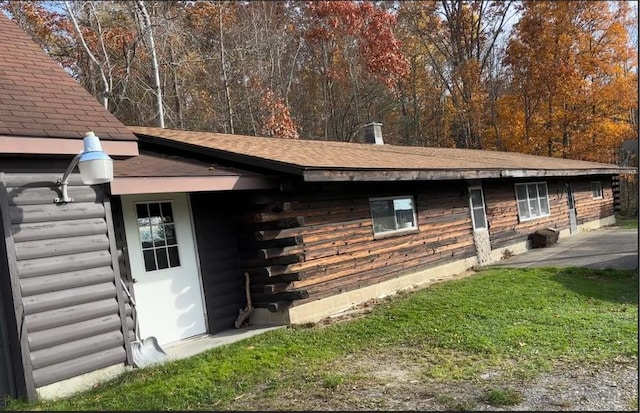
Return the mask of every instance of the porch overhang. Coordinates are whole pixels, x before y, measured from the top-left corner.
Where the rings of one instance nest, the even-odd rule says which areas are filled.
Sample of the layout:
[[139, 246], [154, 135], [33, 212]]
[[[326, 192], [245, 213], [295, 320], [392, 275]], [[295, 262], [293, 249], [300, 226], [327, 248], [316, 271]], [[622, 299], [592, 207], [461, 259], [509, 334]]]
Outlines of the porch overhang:
[[112, 194], [117, 195], [143, 194], [162, 193], [185, 192], [249, 190], [279, 188], [279, 183], [276, 179], [268, 177], [244, 176], [184, 176], [180, 177], [116, 177], [110, 184]]
[[[82, 148], [82, 142], [78, 139], [50, 138], [0, 135], [0, 154], [33, 155], [77, 155]], [[101, 144], [104, 151], [111, 156], [120, 157], [129, 157], [139, 155], [138, 144], [135, 140], [101, 140]]]
[[139, 156], [114, 161], [114, 178], [110, 185], [111, 193], [115, 195], [151, 194], [182, 192], [230, 191], [268, 189], [279, 188], [280, 181], [277, 176], [263, 174], [197, 159], [142, 150]]

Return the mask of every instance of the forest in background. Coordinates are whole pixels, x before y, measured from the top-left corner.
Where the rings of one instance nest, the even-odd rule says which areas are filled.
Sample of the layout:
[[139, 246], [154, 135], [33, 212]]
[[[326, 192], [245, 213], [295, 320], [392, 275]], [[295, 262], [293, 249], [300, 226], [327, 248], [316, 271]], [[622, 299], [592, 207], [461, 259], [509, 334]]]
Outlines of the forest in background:
[[615, 163], [621, 142], [638, 137], [637, 6], [627, 1], [247, 1], [34, 1], [0, 0], [0, 9], [27, 31], [38, 43], [124, 124], [251, 135], [358, 142], [363, 124], [381, 121], [385, 144], [470, 148], [506, 151]]

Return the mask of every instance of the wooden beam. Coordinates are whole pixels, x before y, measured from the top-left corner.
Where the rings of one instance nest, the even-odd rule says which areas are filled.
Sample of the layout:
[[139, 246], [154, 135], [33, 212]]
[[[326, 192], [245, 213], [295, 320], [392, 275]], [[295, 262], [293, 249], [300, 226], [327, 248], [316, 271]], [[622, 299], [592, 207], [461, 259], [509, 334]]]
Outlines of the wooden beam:
[[263, 293], [266, 294], [273, 294], [287, 291], [287, 289], [291, 286], [291, 282], [279, 282], [281, 283], [268, 284], [264, 285], [263, 288]]
[[277, 312], [281, 312], [287, 309], [291, 306], [292, 302], [290, 301], [276, 301], [278, 302], [274, 302], [268, 303], [268, 310], [275, 313]]

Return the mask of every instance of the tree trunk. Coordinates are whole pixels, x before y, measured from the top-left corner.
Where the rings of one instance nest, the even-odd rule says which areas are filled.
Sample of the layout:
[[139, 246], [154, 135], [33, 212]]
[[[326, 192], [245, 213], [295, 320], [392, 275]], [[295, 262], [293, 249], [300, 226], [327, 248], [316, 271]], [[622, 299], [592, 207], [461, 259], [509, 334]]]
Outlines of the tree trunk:
[[72, 11], [68, 1], [64, 1], [65, 7], [72, 21], [75, 30], [78, 36], [85, 51], [89, 57], [92, 62], [98, 67], [99, 71], [102, 81], [103, 85], [102, 102], [104, 108], [108, 110], [109, 96], [111, 90], [103, 68], [101, 64], [97, 60], [94, 55], [89, 48], [79, 27], [76, 17]]
[[150, 18], [148, 14], [143, 0], [137, 0], [136, 3], [141, 14], [143, 22], [144, 32], [147, 36], [148, 42], [148, 47], [151, 55], [154, 85], [153, 85], [156, 98], [158, 126], [162, 128], [165, 128], [163, 102], [158, 60], [154, 40]]
[[230, 95], [230, 89], [228, 77], [226, 67], [227, 65], [225, 53], [224, 43], [222, 11], [222, 4], [220, 4], [218, 16], [219, 30], [220, 40], [219, 38], [220, 50], [220, 55], [222, 72], [224, 85], [225, 97], [227, 108], [228, 125], [230, 134], [234, 134], [233, 111]]

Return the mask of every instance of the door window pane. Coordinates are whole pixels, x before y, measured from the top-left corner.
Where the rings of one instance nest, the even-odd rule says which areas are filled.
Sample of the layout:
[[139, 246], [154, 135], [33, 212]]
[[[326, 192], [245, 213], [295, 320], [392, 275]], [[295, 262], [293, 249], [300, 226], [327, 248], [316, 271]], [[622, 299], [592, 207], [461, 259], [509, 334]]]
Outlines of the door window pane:
[[178, 252], [178, 248], [176, 247], [170, 247], [169, 246], [168, 251], [170, 266], [172, 267], [176, 267], [180, 265], [179, 255]]
[[165, 248], [160, 248], [162, 249], [156, 249], [155, 251], [157, 259], [158, 267], [158, 269], [164, 269], [169, 267], [168, 257], [167, 256], [167, 252]]
[[146, 271], [152, 271], [180, 266], [180, 261], [171, 202], [151, 202], [149, 203], [140, 203], [136, 204], [137, 221], [139, 238], [141, 243]]
[[152, 271], [157, 269], [154, 252], [153, 250], [144, 250], [143, 253], [145, 268], [146, 271]]
[[161, 206], [163, 221], [166, 223], [172, 223], [173, 221], [173, 216], [171, 204], [167, 202], [163, 202], [162, 204], [161, 202]]

